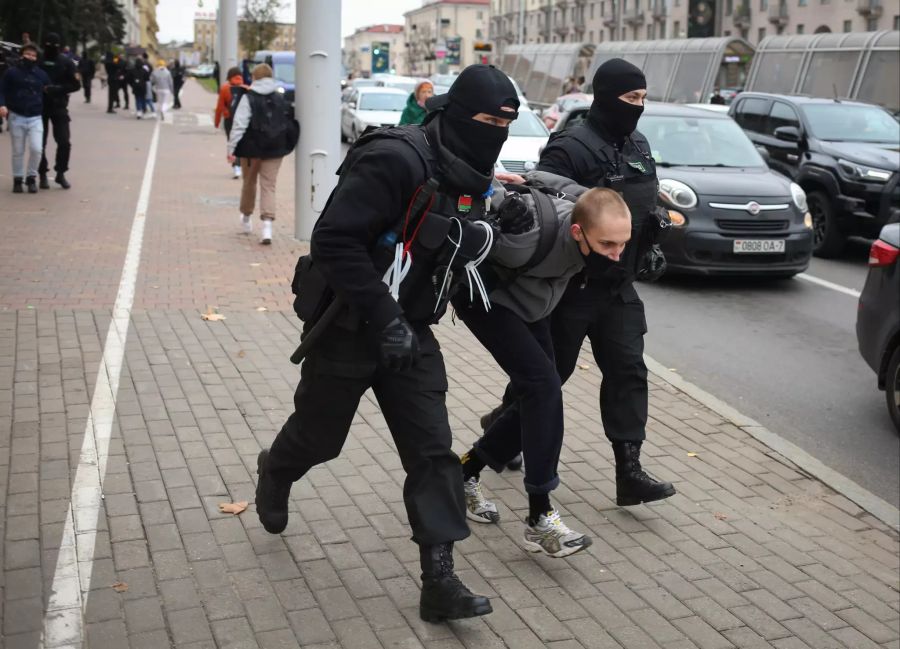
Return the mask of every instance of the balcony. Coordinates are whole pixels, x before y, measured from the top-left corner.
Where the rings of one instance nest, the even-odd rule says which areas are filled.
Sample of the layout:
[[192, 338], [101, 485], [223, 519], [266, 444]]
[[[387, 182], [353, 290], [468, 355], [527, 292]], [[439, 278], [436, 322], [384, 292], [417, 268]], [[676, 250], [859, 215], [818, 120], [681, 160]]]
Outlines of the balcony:
[[787, 3], [778, 3], [776, 4], [770, 4], [768, 8], [768, 18], [769, 22], [777, 26], [782, 27], [786, 26], [789, 21], [788, 8]]
[[857, 10], [859, 14], [869, 19], [877, 19], [882, 15], [883, 9], [881, 0], [858, 0]]
[[664, 21], [667, 17], [669, 13], [669, 8], [666, 0], [654, 0], [652, 7], [652, 16], [655, 21]]
[[751, 25], [751, 17], [749, 4], [742, 4], [734, 7], [732, 18], [734, 26], [738, 29], [749, 29]]
[[610, 28], [614, 28], [618, 26], [618, 20], [617, 16], [613, 13], [603, 17], [603, 23], [605, 27]]
[[570, 4], [570, 0], [556, 0], [556, 5], [558, 9], [565, 11]]
[[623, 13], [624, 22], [632, 26], [638, 26], [643, 24], [645, 20], [644, 11], [638, 7], [634, 8], [629, 8]]
[[569, 33], [569, 27], [566, 25], [556, 25], [553, 30], [556, 34], [558, 36], [562, 38], [566, 37]]

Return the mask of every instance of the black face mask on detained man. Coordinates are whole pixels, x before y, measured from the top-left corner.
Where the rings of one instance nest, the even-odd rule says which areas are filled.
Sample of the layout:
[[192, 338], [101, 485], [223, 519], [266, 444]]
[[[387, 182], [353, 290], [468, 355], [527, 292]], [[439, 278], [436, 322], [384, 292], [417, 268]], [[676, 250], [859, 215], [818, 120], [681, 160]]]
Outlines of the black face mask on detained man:
[[646, 89], [646, 78], [640, 69], [622, 59], [611, 59], [598, 68], [593, 80], [594, 99], [589, 112], [589, 122], [618, 139], [623, 139], [633, 133], [644, 110], [644, 106], [637, 106], [621, 100], [620, 96], [634, 90]]

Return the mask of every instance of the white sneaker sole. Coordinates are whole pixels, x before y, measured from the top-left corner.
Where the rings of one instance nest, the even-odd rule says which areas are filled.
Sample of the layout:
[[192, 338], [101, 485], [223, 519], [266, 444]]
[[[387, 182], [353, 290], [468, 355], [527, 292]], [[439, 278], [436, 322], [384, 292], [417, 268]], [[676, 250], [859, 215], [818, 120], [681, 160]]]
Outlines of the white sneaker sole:
[[552, 558], [563, 558], [569, 556], [587, 548], [593, 543], [589, 536], [582, 537], [583, 543], [579, 545], [570, 547], [564, 547], [555, 553], [551, 553], [538, 543], [523, 539], [523, 546], [525, 550], [534, 553], [542, 553]]
[[482, 514], [474, 513], [467, 509], [466, 514], [467, 519], [482, 524], [497, 524], [500, 520], [499, 512], [486, 512]]

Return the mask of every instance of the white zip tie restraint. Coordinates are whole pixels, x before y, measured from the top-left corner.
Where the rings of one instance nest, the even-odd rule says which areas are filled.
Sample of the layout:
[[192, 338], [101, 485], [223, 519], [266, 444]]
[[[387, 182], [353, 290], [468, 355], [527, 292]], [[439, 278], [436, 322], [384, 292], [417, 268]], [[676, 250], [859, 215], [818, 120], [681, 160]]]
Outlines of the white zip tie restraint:
[[404, 246], [402, 242], [398, 242], [395, 247], [395, 255], [393, 263], [389, 266], [383, 278], [384, 283], [388, 285], [391, 294], [395, 301], [399, 300], [399, 293], [401, 284], [408, 274], [411, 267], [412, 261], [411, 252], [407, 251], [404, 255]]
[[469, 282], [469, 289], [470, 303], [474, 298], [474, 292], [473, 285], [477, 288], [486, 311], [490, 310], [491, 306], [487, 291], [480, 274], [477, 269], [480, 264], [484, 262], [491, 250], [493, 245], [494, 232], [491, 226], [486, 221], [476, 221], [475, 223], [481, 226], [485, 230], [486, 238], [477, 258], [464, 265]]
[[453, 262], [461, 246], [462, 234], [463, 229], [460, 221], [456, 217], [451, 217], [451, 221], [456, 224], [459, 231], [459, 238], [455, 242], [448, 233], [448, 239], [455, 247], [447, 266], [447, 268], [438, 293], [434, 310], [435, 314], [441, 304], [448, 287], [449, 280], [451, 276]]

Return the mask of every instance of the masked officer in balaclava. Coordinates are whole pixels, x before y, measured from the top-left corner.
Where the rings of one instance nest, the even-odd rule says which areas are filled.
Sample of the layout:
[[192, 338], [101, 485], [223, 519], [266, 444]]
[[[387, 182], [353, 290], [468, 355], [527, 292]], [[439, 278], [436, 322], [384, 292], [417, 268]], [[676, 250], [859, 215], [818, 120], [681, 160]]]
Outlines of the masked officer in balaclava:
[[51, 84], [46, 90], [43, 111], [43, 146], [42, 157], [39, 169], [41, 189], [49, 189], [49, 184], [47, 176], [49, 167], [46, 155], [46, 146], [49, 132], [48, 123], [52, 124], [53, 136], [57, 146], [55, 164], [55, 182], [66, 190], [71, 186], [65, 176], [68, 167], [71, 150], [68, 104], [70, 93], [77, 92], [81, 87], [77, 75], [76, 65], [73, 60], [61, 52], [61, 40], [58, 34], [48, 33], [44, 45], [44, 56], [41, 66], [50, 78]]
[[287, 527], [289, 488], [313, 467], [340, 455], [361, 396], [371, 387], [389, 428], [406, 474], [403, 495], [415, 544], [419, 545], [422, 573], [421, 618], [432, 622], [483, 615], [492, 611], [489, 599], [470, 593], [453, 571], [453, 543], [468, 536], [460, 460], [451, 450], [451, 433], [445, 401], [448, 384], [441, 351], [429, 325], [438, 321], [459, 281], [470, 278], [492, 247], [493, 229], [483, 220], [495, 162], [520, 104], [510, 79], [491, 66], [477, 65], [464, 69], [446, 95], [433, 98], [425, 125], [378, 129], [360, 138], [345, 158], [338, 183], [312, 233], [310, 255], [301, 259], [293, 284], [296, 310], [305, 323], [304, 343], [314, 340], [305, 356], [294, 400], [295, 409], [268, 450], [261, 451], [258, 460], [257, 512], [266, 531], [278, 534]]
[[[613, 448], [616, 464], [617, 505], [626, 506], [664, 499], [676, 494], [672, 484], [653, 479], [640, 466], [640, 448], [645, 437], [648, 412], [647, 369], [643, 360], [643, 337], [647, 330], [644, 307], [633, 285], [636, 276], [651, 280], [661, 275], [664, 265], [653, 245], [662, 225], [656, 211], [658, 184], [655, 167], [646, 138], [636, 130], [646, 95], [646, 78], [639, 68], [621, 59], [612, 59], [599, 66], [593, 80], [594, 100], [585, 123], [553, 135], [542, 153], [537, 169], [564, 176], [583, 186], [612, 188], [622, 195], [632, 214], [632, 238], [618, 263], [599, 255], [590, 255], [585, 271], [573, 278], [552, 317], [552, 338], [559, 376], [564, 383], [573, 373], [584, 338], [589, 337], [594, 357], [602, 376], [600, 403], [604, 431]], [[485, 428], [499, 416], [505, 405], [482, 418]], [[510, 389], [504, 403], [512, 403]]]

